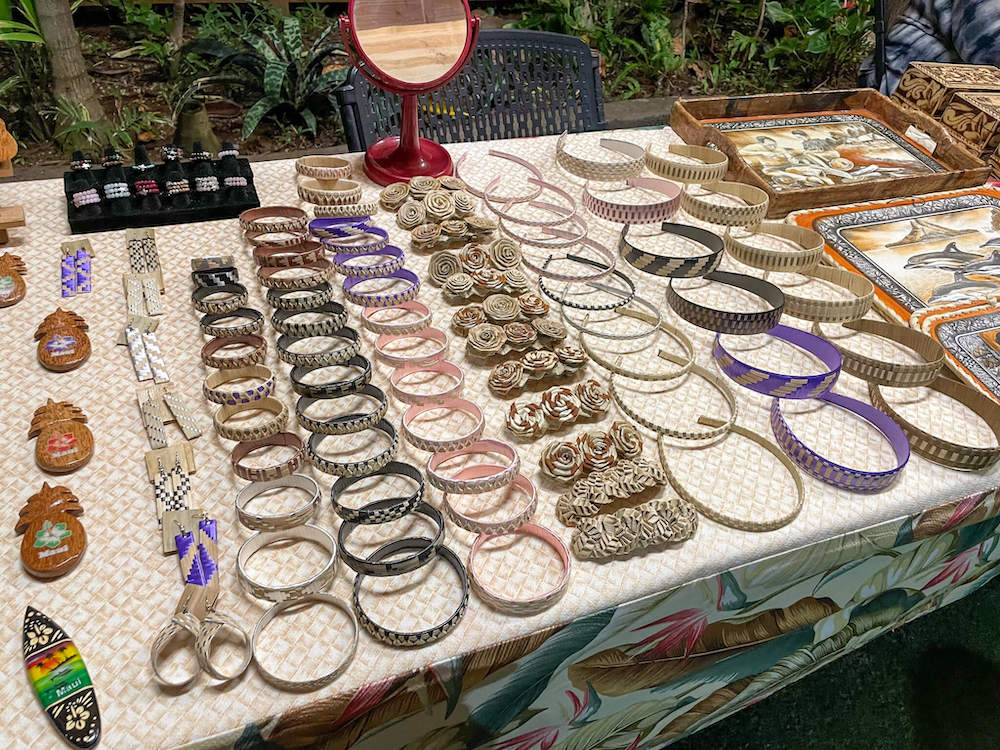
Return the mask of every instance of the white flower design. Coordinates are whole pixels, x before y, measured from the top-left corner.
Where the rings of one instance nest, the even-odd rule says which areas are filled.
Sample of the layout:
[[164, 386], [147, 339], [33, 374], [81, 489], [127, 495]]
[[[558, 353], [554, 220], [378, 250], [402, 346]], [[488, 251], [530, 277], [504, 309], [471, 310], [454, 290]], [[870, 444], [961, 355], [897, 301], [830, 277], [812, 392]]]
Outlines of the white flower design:
[[87, 722], [90, 717], [90, 712], [80, 705], [75, 704], [70, 706], [67, 715], [66, 728], [70, 730], [75, 729], [82, 730], [86, 728]]
[[53, 632], [53, 628], [42, 624], [35, 624], [27, 634], [29, 645], [31, 647], [38, 645], [44, 645], [48, 643]]

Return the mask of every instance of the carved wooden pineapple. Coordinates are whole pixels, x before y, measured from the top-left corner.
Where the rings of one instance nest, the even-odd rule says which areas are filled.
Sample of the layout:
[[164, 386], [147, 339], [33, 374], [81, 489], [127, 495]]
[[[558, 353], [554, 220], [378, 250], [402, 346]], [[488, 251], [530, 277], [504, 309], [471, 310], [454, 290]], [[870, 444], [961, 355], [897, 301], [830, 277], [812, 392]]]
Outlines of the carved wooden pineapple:
[[41, 490], [29, 498], [28, 502], [21, 510], [15, 533], [23, 536], [21, 547], [21, 560], [25, 568], [30, 574], [40, 578], [55, 578], [71, 571], [82, 559], [87, 543], [84, 527], [76, 517], [84, 513], [79, 501], [68, 488], [61, 486], [52, 487], [45, 482]]
[[28, 272], [25, 264], [20, 257], [9, 253], [4, 253], [0, 258], [0, 307], [11, 306], [23, 300], [26, 295], [26, 285], [22, 277]]
[[74, 312], [59, 308], [54, 312], [46, 317], [35, 332], [35, 339], [38, 343], [37, 350], [37, 357], [42, 366], [52, 371], [63, 372], [74, 369], [82, 364], [91, 355], [91, 344], [86, 333], [88, 326], [82, 317]]
[[92, 434], [85, 424], [87, 418], [80, 408], [66, 401], [58, 402], [48, 399], [47, 404], [35, 411], [28, 436], [30, 438], [38, 437], [35, 447], [35, 460], [39, 467], [45, 471], [58, 474], [67, 473], [77, 470], [88, 462], [92, 456], [94, 447]]

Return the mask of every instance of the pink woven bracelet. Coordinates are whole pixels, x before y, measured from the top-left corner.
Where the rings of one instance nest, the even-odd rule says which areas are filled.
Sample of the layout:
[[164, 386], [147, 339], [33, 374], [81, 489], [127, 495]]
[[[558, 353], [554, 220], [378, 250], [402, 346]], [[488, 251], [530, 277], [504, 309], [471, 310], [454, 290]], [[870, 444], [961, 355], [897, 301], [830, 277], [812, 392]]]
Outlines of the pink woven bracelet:
[[[428, 327], [432, 318], [432, 313], [426, 305], [416, 300], [412, 300], [390, 307], [366, 307], [362, 313], [362, 322], [367, 329], [375, 333], [384, 334], [402, 334], [416, 332]], [[375, 320], [377, 314], [381, 318], [388, 317], [382, 314], [391, 311], [406, 311], [416, 313], [416, 319], [409, 315], [384, 320]]]
[[[485, 427], [485, 417], [480, 407], [472, 401], [452, 397], [410, 405], [401, 420], [401, 433], [410, 444], [418, 449], [434, 453], [450, 452], [463, 449], [473, 444], [480, 438]], [[472, 416], [477, 420], [472, 430], [463, 435], [444, 439], [433, 439], [416, 435], [412, 430], [410, 425], [417, 416], [432, 411], [459, 411]]]
[[[511, 533], [529, 521], [533, 517], [537, 507], [537, 492], [534, 484], [522, 474], [518, 474], [510, 485], [506, 486], [506, 494], [510, 496], [516, 489], [526, 498], [527, 502], [511, 517], [498, 521], [480, 521], [458, 512], [451, 502], [450, 493], [443, 493], [443, 504], [446, 514], [459, 527], [478, 534], [499, 535]], [[455, 476], [456, 480], [475, 479], [487, 476], [493, 476], [503, 471], [505, 467], [494, 465], [476, 465], [463, 468]]]
[[[394, 397], [398, 400], [408, 404], [424, 403], [430, 401], [457, 396], [462, 390], [464, 383], [464, 371], [455, 364], [447, 360], [440, 360], [429, 364], [417, 364], [405, 365], [394, 370], [390, 376], [390, 384]], [[436, 379], [437, 375], [445, 375], [454, 379], [454, 383], [444, 389], [427, 393], [422, 393], [411, 390], [407, 390], [402, 387], [402, 382], [419, 373], [426, 373], [432, 376], [428, 379]]]
[[[442, 491], [461, 494], [473, 494], [492, 490], [509, 485], [520, 470], [520, 458], [514, 446], [502, 441], [493, 439], [482, 439], [465, 448], [459, 450], [435, 453], [429, 458], [426, 468], [428, 483]], [[448, 477], [439, 470], [442, 465], [462, 456], [496, 454], [507, 458], [508, 464], [504, 469], [495, 474], [471, 479], [458, 479], [453, 475]]]
[[[432, 363], [443, 358], [448, 349], [448, 336], [441, 330], [431, 327], [426, 327], [418, 331], [402, 333], [385, 333], [379, 336], [375, 343], [374, 348], [381, 359], [396, 367], [408, 365]], [[403, 340], [432, 341], [438, 344], [438, 348], [428, 353], [414, 354], [401, 353], [397, 350], [387, 351], [385, 347], [394, 342]]]
[[[536, 614], [550, 607], [558, 601], [568, 588], [571, 571], [571, 560], [567, 547], [553, 532], [539, 525], [526, 523], [514, 531], [499, 535], [480, 535], [475, 541], [470, 551], [467, 563], [467, 570], [471, 586], [486, 604], [504, 613], [518, 615], [531, 615]], [[503, 597], [486, 588], [475, 572], [475, 556], [486, 541], [511, 534], [526, 534], [540, 539], [550, 545], [557, 553], [563, 566], [563, 574], [556, 586], [547, 592], [531, 598], [517, 600]]]

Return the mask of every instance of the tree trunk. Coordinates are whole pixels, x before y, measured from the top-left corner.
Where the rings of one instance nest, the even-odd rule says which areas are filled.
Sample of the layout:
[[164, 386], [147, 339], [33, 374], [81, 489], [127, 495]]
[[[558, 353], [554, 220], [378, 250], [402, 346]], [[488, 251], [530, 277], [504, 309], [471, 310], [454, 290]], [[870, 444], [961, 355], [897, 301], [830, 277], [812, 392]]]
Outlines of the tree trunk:
[[171, 51], [170, 74], [171, 79], [175, 78], [178, 74], [180, 59], [180, 49], [183, 43], [184, 28], [185, 22], [185, 0], [174, 0], [173, 4], [172, 21], [172, 26], [170, 36]]
[[36, 11], [51, 62], [53, 75], [53, 89], [56, 96], [64, 97], [85, 107], [91, 120], [101, 121], [107, 118], [93, 86], [83, 58], [78, 36], [74, 24], [68, 0], [35, 0]]

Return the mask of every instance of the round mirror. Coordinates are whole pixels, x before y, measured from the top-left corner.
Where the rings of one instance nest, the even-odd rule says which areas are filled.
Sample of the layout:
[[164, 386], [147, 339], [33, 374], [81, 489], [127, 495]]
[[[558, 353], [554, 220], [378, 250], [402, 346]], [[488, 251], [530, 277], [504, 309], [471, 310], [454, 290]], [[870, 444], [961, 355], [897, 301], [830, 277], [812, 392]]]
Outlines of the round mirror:
[[461, 0], [353, 0], [350, 10], [359, 51], [375, 69], [401, 83], [413, 86], [435, 82], [449, 74], [464, 61], [469, 43], [471, 15], [467, 4]]

